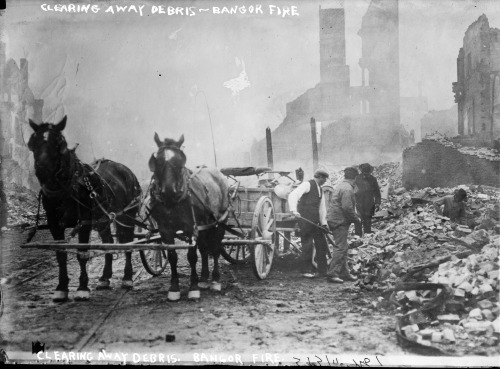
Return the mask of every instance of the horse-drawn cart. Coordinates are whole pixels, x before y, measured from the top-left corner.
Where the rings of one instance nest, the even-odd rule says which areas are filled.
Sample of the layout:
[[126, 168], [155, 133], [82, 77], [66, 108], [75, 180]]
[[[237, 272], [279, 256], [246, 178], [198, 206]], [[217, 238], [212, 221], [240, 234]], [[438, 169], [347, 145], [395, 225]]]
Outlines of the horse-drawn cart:
[[[291, 235], [297, 228], [297, 219], [290, 212], [288, 207], [287, 196], [292, 189], [297, 186], [297, 182], [288, 175], [292, 172], [280, 171], [273, 171], [268, 168], [261, 168], [245, 167], [243, 168], [227, 168], [220, 170], [232, 182], [230, 189], [232, 216], [228, 222], [230, 229], [226, 229], [226, 239], [222, 242], [225, 246], [222, 255], [229, 263], [237, 264], [251, 262], [255, 276], [259, 279], [265, 279], [270, 272], [274, 256], [279, 256], [280, 252], [293, 248], [300, 253], [300, 242], [292, 239]], [[260, 180], [257, 186], [246, 187], [242, 185], [238, 177], [256, 175]], [[332, 190], [331, 186], [323, 186], [325, 195], [329, 196]], [[239, 239], [239, 244], [231, 243], [231, 239]], [[283, 177], [286, 181], [280, 181]]]
[[[293, 249], [300, 253], [300, 242], [291, 238], [297, 227], [297, 219], [290, 214], [286, 197], [275, 190], [277, 186], [291, 190], [298, 182], [289, 176], [290, 172], [274, 171], [268, 168], [244, 167], [246, 168], [226, 168], [221, 170], [230, 183], [230, 204], [228, 222], [224, 225], [226, 234], [222, 242], [224, 246], [220, 253], [227, 261], [233, 264], [251, 263], [254, 274], [259, 279], [265, 279], [270, 273], [274, 257], [279, 255], [280, 251]], [[140, 209], [136, 224], [133, 241], [125, 244], [113, 243], [99, 243], [81, 244], [58, 241], [42, 242], [28, 242], [20, 247], [25, 248], [38, 248], [59, 251], [86, 249], [98, 252], [116, 252], [139, 251], [141, 260], [145, 270], [153, 276], [160, 276], [168, 266], [167, 250], [172, 249], [185, 249], [195, 246], [184, 242], [178, 242], [168, 245], [161, 242], [156, 223], [149, 215], [149, 191], [145, 191], [146, 196], [142, 198], [139, 205]], [[259, 184], [254, 186], [243, 186], [239, 177], [257, 176]], [[329, 196], [332, 190], [330, 186], [323, 186], [325, 195]], [[287, 179], [286, 183], [279, 182], [281, 177]], [[38, 229], [48, 228], [42, 225]]]

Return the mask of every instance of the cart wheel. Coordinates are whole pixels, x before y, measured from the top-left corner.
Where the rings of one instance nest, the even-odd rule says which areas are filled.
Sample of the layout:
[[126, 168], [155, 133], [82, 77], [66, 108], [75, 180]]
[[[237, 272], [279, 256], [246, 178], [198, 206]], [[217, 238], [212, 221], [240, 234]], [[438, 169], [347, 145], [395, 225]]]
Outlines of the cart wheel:
[[275, 242], [274, 244], [276, 229], [276, 222], [273, 204], [270, 198], [266, 196], [260, 198], [255, 208], [252, 223], [252, 229], [250, 235], [252, 240], [267, 240], [272, 241], [268, 244], [256, 244], [251, 247], [253, 262], [252, 266], [255, 276], [259, 279], [265, 279], [270, 272], [274, 254]]
[[168, 256], [165, 250], [150, 250], [144, 251], [140, 250], [140, 255], [143, 265], [146, 271], [150, 274], [154, 276], [158, 276], [162, 274], [162, 272], [166, 269], [168, 262]]
[[249, 261], [251, 256], [251, 252], [248, 245], [231, 245], [221, 248], [221, 254], [226, 260], [232, 264], [243, 264]]
[[[143, 265], [146, 271], [153, 276], [157, 276], [161, 275], [166, 268], [168, 264], [168, 256], [166, 250], [140, 250], [140, 257]], [[149, 217], [145, 222], [151, 229], [157, 229], [157, 224], [155, 220]], [[147, 232], [143, 229], [139, 228], [138, 233], [144, 233]], [[141, 211], [145, 211], [142, 208]]]

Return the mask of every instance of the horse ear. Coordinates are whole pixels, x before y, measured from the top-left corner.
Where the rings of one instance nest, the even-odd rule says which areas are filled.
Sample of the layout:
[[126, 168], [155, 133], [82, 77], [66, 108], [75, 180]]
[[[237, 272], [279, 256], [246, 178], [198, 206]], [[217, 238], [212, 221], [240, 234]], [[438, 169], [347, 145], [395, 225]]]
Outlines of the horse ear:
[[156, 159], [153, 154], [152, 154], [149, 160], [148, 164], [151, 172], [154, 172], [156, 168]]
[[179, 139], [177, 143], [177, 145], [180, 149], [184, 141], [184, 135], [182, 134]]
[[159, 137], [157, 133], [155, 131], [154, 139], [158, 147], [161, 147], [163, 144]]
[[38, 131], [39, 127], [39, 126], [30, 119], [29, 120], [29, 124], [32, 129], [36, 132]]
[[58, 124], [54, 126], [55, 129], [59, 131], [63, 131], [66, 125], [67, 117], [66, 115], [65, 115]]

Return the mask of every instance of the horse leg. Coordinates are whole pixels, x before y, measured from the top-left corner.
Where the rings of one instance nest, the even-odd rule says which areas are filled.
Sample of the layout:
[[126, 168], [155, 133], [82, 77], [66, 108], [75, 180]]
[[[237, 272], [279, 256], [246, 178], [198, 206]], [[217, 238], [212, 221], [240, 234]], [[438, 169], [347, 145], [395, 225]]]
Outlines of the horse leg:
[[167, 299], [170, 301], [177, 301], [180, 299], [180, 295], [179, 280], [177, 270], [177, 263], [178, 259], [177, 254], [175, 250], [168, 250], [168, 256], [169, 262], [171, 269], [171, 284], [168, 293]]
[[57, 251], [56, 256], [59, 268], [59, 282], [53, 294], [53, 302], [63, 302], [68, 300], [69, 288], [68, 290], [69, 280], [67, 270], [67, 253], [62, 251]]
[[201, 279], [198, 285], [200, 289], [208, 289], [210, 286], [209, 282], [208, 284], [209, 277], [208, 256], [209, 258], [208, 251], [206, 245], [201, 241], [203, 240], [198, 239], [198, 248], [200, 252], [202, 261]]
[[[55, 291], [52, 298], [54, 302], [64, 302], [68, 300], [68, 296], [69, 290], [68, 286], [69, 284], [69, 279], [67, 269], [67, 252], [61, 251], [56, 251], [56, 258], [58, 263], [59, 271], [59, 281]], [[64, 240], [64, 229], [59, 229], [51, 228], [51, 232], [53, 236], [54, 240]]]
[[225, 231], [223, 227], [217, 227], [211, 235], [209, 240], [212, 244], [214, 265], [213, 267], [212, 276], [211, 290], [219, 292], [221, 291], [220, 275], [218, 262], [221, 250], [221, 242], [224, 235]]
[[[90, 256], [89, 248], [86, 249], [79, 249], [77, 252], [77, 259], [80, 266], [79, 286], [75, 297], [75, 301], [84, 301], [89, 300], [90, 296], [90, 290], [88, 287], [88, 280], [89, 280], [86, 267]], [[86, 224], [81, 227], [78, 235], [79, 243], [88, 243], [90, 238], [91, 226], [90, 224]]]
[[[125, 289], [133, 289], [133, 270], [131, 258], [133, 252], [126, 252], [125, 254], [126, 258], [124, 270], [124, 276], [122, 280], [122, 284], [121, 287]], [[118, 239], [120, 243], [127, 243], [133, 241], [134, 235], [134, 227], [124, 227], [117, 224]]]
[[191, 247], [188, 251], [187, 257], [191, 268], [191, 275], [190, 286], [188, 294], [188, 299], [200, 299], [200, 291], [198, 285], [198, 277], [196, 269], [197, 260], [198, 258], [197, 254], [196, 247]]
[[[99, 279], [98, 284], [96, 288], [97, 290], [110, 289], [110, 280], [112, 276], [112, 267], [113, 255], [109, 253], [105, 253], [105, 263], [103, 269], [102, 275]], [[111, 229], [108, 224], [105, 228], [99, 231], [99, 234], [103, 243], [114, 243], [113, 238], [111, 233]]]

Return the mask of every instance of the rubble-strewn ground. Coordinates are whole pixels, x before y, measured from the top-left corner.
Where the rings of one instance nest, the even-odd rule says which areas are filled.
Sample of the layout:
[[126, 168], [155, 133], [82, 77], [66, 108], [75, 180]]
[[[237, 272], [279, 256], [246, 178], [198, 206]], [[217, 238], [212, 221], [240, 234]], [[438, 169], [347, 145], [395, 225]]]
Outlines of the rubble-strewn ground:
[[[8, 215], [7, 224], [3, 230], [5, 231], [11, 228], [23, 228], [35, 224], [38, 211], [38, 194], [33, 191], [21, 186], [14, 184], [6, 184], [4, 190], [7, 197], [7, 209]], [[45, 214], [42, 206], [40, 208], [40, 222], [41, 224], [45, 223]]]
[[[134, 288], [119, 300], [119, 288], [111, 291], [93, 291], [93, 301], [86, 303], [53, 304], [50, 300], [50, 292], [55, 286], [57, 269], [53, 252], [38, 250], [19, 250], [18, 244], [25, 241], [27, 232], [17, 225], [33, 224], [36, 211], [36, 195], [20, 189], [9, 189], [9, 231], [2, 232], [2, 280], [5, 300], [0, 329], [2, 333], [0, 346], [16, 351], [29, 351], [31, 340], [38, 339], [48, 342], [52, 348], [75, 349], [85, 334], [114, 303], [118, 304], [85, 348], [153, 352], [188, 352], [197, 351], [361, 353], [387, 355], [422, 354], [467, 355], [499, 356], [499, 321], [498, 282], [500, 235], [500, 191], [486, 186], [463, 186], [468, 192], [468, 226], [458, 226], [435, 212], [432, 201], [453, 192], [456, 188], [436, 188], [410, 192], [401, 187], [401, 171], [398, 163], [389, 163], [375, 168], [374, 174], [379, 179], [384, 200], [373, 226], [374, 233], [361, 238], [351, 237], [350, 262], [359, 282], [334, 285], [318, 279], [304, 279], [294, 270], [295, 253], [290, 253], [275, 261], [271, 275], [265, 281], [256, 281], [250, 266], [232, 265], [222, 262], [222, 294], [203, 292], [201, 302], [188, 302], [185, 297], [189, 272], [183, 251], [179, 256], [183, 285], [183, 299], [178, 303], [169, 303], [166, 298], [169, 276], [168, 269], [161, 277], [151, 278], [143, 271]], [[89, 266], [91, 281], [96, 282], [102, 267], [102, 258], [95, 258]], [[117, 285], [122, 275], [122, 257], [115, 261], [113, 284]], [[74, 255], [70, 255], [70, 267], [74, 289], [77, 282], [77, 265]], [[45, 268], [47, 272], [16, 287], [16, 283], [44, 271], [32, 268]], [[333, 183], [342, 179], [342, 172], [331, 172]], [[134, 270], [142, 269], [137, 253], [134, 257]], [[175, 334], [175, 342], [165, 342], [165, 334]], [[41, 254], [48, 255], [41, 264]], [[11, 244], [7, 251], [4, 244]]]

